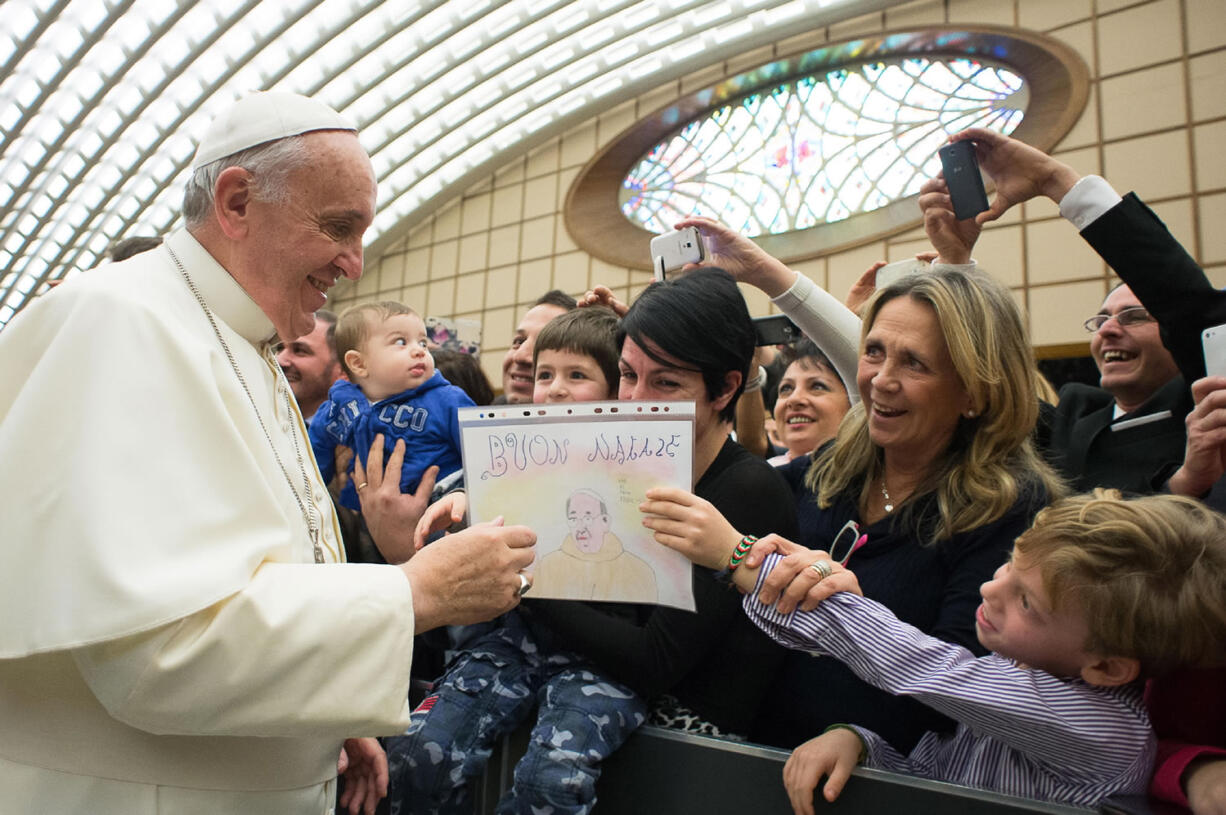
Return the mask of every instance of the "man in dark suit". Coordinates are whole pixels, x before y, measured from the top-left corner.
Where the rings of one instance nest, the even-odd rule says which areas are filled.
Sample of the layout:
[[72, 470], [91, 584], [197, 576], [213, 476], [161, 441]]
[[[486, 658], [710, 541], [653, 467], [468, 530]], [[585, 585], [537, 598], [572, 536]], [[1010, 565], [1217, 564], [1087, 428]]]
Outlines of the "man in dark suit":
[[1194, 406], [1187, 384], [1205, 375], [1199, 337], [1203, 328], [1226, 322], [1226, 293], [1215, 289], [1195, 262], [1150, 209], [1131, 193], [1122, 198], [1099, 176], [1080, 176], [1075, 170], [1025, 144], [990, 131], [972, 128], [952, 138], [975, 140], [981, 165], [998, 185], [990, 209], [972, 220], [956, 221], [943, 179], [936, 179], [923, 186], [920, 199], [928, 233], [944, 262], [967, 263], [982, 224], [999, 217], [1012, 205], [1042, 194], [1059, 204], [1061, 212], [1125, 282], [1109, 293], [1098, 313], [1085, 324], [1092, 333], [1091, 351], [1101, 375], [1100, 388], [1072, 383], [1061, 389], [1059, 404], [1046, 413], [1048, 457], [1078, 491], [1103, 486], [1136, 492], [1154, 492], [1184, 458], [1185, 418]]

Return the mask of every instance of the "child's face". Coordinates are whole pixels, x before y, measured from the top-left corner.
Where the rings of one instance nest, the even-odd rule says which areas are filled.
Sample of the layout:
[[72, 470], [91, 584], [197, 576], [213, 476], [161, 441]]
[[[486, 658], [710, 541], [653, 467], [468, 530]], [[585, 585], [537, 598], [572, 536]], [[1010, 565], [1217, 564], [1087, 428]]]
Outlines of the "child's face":
[[1067, 602], [1059, 612], [1054, 612], [1043, 585], [1040, 569], [1019, 557], [1015, 551], [1011, 560], [998, 569], [991, 580], [980, 586], [983, 602], [976, 612], [976, 630], [980, 643], [990, 650], [1024, 665], [1064, 677], [1080, 676], [1083, 668], [1095, 661], [1085, 649], [1089, 626], [1078, 608]]
[[423, 384], [434, 374], [434, 362], [426, 346], [427, 338], [424, 323], [418, 315], [398, 313], [374, 328], [360, 350], [366, 376], [360, 376], [357, 383], [370, 401], [375, 402]]
[[541, 350], [537, 356], [533, 403], [582, 402], [606, 400], [612, 398], [611, 388], [600, 367], [592, 357], [574, 352], [561, 350]]

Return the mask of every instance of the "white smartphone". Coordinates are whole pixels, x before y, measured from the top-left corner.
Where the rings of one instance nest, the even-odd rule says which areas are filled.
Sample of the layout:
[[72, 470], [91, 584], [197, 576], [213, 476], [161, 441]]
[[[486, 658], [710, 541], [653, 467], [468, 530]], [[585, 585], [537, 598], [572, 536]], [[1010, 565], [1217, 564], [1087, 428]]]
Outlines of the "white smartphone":
[[701, 263], [706, 257], [705, 245], [697, 227], [688, 227], [651, 238], [650, 249], [655, 280], [664, 280], [667, 272], [674, 271], [688, 264]]
[[1202, 343], [1207, 375], [1212, 376], [1226, 376], [1226, 324], [1206, 328], [1202, 333]]
[[931, 264], [912, 258], [906, 260], [898, 261], [887, 264], [879, 269], [876, 274], [876, 288], [880, 289], [890, 285], [903, 277], [914, 274], [921, 274], [930, 271]]

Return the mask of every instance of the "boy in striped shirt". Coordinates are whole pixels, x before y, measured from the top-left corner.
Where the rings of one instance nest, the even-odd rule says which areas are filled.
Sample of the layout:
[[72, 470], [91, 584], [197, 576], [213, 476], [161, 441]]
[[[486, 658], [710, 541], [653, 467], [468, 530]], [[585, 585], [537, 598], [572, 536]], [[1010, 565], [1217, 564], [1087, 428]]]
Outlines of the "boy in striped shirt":
[[[814, 790], [825, 775], [824, 798], [835, 800], [856, 763], [1016, 795], [1091, 807], [1112, 794], [1144, 794], [1152, 768], [1156, 745], [1142, 699], [1144, 677], [1220, 658], [1226, 637], [1226, 519], [1192, 500], [1165, 495], [1124, 500], [1113, 490], [1058, 501], [1038, 514], [1033, 526], [1017, 539], [1012, 556], [980, 590], [984, 601], [975, 614], [978, 639], [994, 653], [979, 658], [964, 648], [925, 635], [859, 594], [854, 575], [828, 556], [768, 538], [757, 548], [781, 553], [747, 558], [732, 578], [747, 594], [743, 608], [760, 627], [785, 646], [838, 657], [868, 683], [895, 694], [912, 696], [959, 722], [954, 734], [927, 733], [906, 757], [873, 732], [854, 725], [837, 725], [796, 749], [784, 768], [784, 780], [795, 812], [812, 815]], [[657, 539], [712, 568], [726, 564], [740, 536], [704, 532], [686, 537], [657, 533]], [[652, 490], [643, 511], [672, 522], [697, 506], [681, 491]]]

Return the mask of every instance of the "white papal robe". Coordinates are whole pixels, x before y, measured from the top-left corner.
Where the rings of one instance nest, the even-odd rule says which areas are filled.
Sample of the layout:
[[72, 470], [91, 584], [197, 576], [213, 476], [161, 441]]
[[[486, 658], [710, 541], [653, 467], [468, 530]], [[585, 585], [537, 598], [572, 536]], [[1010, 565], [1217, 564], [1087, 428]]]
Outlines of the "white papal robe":
[[[407, 726], [413, 619], [410, 587], [399, 567], [344, 564], [333, 512], [288, 388], [267, 351], [273, 325], [231, 276], [185, 231], [167, 240], [193, 278], [249, 387], [266, 432], [205, 315], [164, 247], [91, 272], [39, 298], [0, 332], [0, 635], [0, 811], [72, 813], [324, 813], [331, 807], [337, 755], [343, 737], [397, 733]], [[273, 444], [301, 496], [320, 513], [325, 564], [315, 564], [305, 516], [272, 451]], [[309, 488], [303, 485], [298, 454], [303, 455]]]

